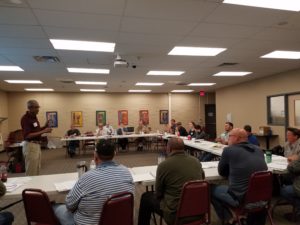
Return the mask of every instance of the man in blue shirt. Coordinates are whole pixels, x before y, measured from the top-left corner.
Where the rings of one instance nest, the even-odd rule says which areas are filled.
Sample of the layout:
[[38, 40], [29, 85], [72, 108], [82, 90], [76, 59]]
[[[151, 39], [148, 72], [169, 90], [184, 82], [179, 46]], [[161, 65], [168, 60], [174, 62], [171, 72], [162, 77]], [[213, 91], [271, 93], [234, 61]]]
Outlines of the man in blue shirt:
[[259, 142], [256, 137], [256, 136], [252, 134], [252, 129], [250, 125], [246, 125], [245, 124], [244, 129], [247, 133], [248, 137], [248, 142], [255, 145], [260, 146]]

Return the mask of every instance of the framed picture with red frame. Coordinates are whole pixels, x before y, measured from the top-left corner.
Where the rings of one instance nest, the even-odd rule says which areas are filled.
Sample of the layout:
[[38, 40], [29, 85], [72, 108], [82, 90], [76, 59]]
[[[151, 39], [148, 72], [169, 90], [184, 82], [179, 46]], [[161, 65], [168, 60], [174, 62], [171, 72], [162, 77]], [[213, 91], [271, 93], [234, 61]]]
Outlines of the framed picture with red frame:
[[139, 113], [139, 119], [141, 122], [142, 120], [144, 125], [148, 125], [149, 123], [149, 111], [147, 110], [140, 110]]

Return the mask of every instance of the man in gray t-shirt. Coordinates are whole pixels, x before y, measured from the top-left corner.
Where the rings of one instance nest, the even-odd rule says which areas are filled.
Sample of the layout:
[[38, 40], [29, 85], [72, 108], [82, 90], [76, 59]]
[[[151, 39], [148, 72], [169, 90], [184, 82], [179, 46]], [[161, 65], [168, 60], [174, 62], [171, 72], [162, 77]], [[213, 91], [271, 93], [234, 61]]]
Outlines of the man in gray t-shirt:
[[232, 219], [232, 215], [230, 211], [226, 208], [224, 208], [224, 203], [228, 204], [232, 206], [237, 206], [241, 203], [246, 192], [248, 187], [249, 178], [254, 172], [267, 170], [267, 166], [264, 159], [264, 155], [262, 150], [257, 146], [251, 144], [247, 142], [247, 134], [245, 130], [238, 128], [234, 128], [229, 134], [228, 147], [224, 148], [218, 167], [218, 171], [221, 176], [227, 177], [229, 181], [229, 185], [221, 185], [212, 187], [212, 203], [215, 209], [218, 216], [223, 219], [227, 222]]

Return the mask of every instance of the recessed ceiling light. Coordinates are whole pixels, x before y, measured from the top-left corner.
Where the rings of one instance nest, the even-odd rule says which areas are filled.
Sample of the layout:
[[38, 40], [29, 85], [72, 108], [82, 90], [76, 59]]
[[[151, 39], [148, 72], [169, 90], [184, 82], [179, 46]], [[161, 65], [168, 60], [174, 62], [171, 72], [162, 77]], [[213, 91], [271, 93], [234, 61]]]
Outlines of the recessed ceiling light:
[[75, 81], [76, 84], [81, 85], [107, 85], [107, 82], [103, 82], [91, 81]]
[[212, 86], [216, 84], [217, 83], [192, 83], [188, 84], [188, 86]]
[[80, 89], [81, 92], [105, 92], [105, 89]]
[[170, 92], [175, 93], [189, 93], [195, 91], [193, 90], [173, 90]]
[[269, 58], [286, 59], [300, 59], [300, 52], [298, 51], [281, 51], [277, 50], [275, 51], [274, 51], [265, 55], [261, 56], [261, 58]]
[[18, 66], [0, 66], [0, 71], [25, 71], [23, 69]]
[[54, 89], [50, 88], [25, 88], [26, 91], [54, 91]]
[[86, 73], [101, 74], [109, 74], [110, 72], [110, 70], [108, 69], [102, 69], [86, 68], [67, 68], [68, 72], [73, 73]]
[[153, 90], [128, 90], [128, 92], [135, 93], [133, 92], [140, 93], [148, 93], [152, 91]]
[[298, 0], [224, 0], [223, 3], [232, 4], [242, 5], [246, 6], [259, 7], [266, 8], [283, 10], [296, 11], [300, 11], [300, 1]]
[[224, 71], [217, 73], [212, 76], [243, 76], [251, 74], [253, 72], [238, 71]]
[[39, 80], [4, 80], [5, 82], [15, 84], [42, 84], [43, 82]]
[[142, 82], [138, 82], [134, 85], [139, 86], [161, 86], [165, 83], [152, 83]]
[[165, 76], [179, 76], [183, 74], [184, 73], [186, 72], [184, 71], [150, 71], [146, 74], [148, 75], [152, 75]]
[[50, 41], [55, 49], [68, 50], [88, 51], [92, 51], [109, 52], [114, 52], [115, 47], [115, 43], [103, 42], [80, 41], [76, 40], [70, 40], [54, 39], [50, 39]]
[[170, 55], [177, 55], [196, 56], [215, 56], [222, 52], [226, 50], [226, 48], [217, 48], [199, 47], [190, 47], [180, 46], [176, 46], [167, 54]]

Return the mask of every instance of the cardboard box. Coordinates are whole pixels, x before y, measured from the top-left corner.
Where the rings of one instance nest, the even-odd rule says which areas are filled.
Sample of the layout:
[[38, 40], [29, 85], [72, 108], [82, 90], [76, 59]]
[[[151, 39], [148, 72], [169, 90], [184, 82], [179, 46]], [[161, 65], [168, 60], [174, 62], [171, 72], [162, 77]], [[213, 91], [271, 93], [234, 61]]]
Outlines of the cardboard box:
[[269, 135], [271, 130], [271, 128], [267, 126], [260, 126], [259, 129], [259, 134], [262, 135]]

